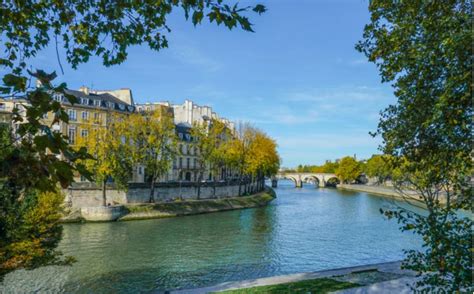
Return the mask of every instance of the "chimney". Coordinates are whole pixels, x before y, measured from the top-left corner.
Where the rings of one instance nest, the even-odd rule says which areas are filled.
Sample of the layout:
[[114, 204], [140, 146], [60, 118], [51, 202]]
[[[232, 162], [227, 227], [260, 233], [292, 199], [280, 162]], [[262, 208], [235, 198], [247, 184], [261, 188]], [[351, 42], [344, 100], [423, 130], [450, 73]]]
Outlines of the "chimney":
[[79, 91], [83, 92], [84, 94], [89, 95], [89, 90], [90, 90], [89, 88], [85, 86], [81, 86], [79, 89]]

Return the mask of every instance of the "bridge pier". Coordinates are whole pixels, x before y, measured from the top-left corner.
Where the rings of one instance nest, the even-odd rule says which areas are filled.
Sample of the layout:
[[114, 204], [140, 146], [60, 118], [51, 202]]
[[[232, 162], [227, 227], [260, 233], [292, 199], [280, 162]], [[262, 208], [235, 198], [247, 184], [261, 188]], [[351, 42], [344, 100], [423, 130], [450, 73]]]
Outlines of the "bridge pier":
[[324, 188], [326, 186], [326, 182], [323, 180], [325, 179], [319, 181], [319, 187]]
[[303, 181], [300, 179], [299, 179], [294, 183], [296, 184], [296, 188], [302, 188], [303, 186]]

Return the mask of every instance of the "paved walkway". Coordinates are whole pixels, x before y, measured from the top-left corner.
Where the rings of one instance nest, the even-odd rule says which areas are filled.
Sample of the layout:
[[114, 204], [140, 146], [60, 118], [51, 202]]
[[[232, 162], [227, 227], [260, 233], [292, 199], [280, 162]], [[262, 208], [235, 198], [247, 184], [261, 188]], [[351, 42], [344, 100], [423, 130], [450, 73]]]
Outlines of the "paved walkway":
[[412, 284], [415, 280], [417, 278], [411, 277], [404, 278], [382, 282], [377, 283], [361, 287], [354, 288], [333, 292], [335, 294], [373, 294], [377, 293], [392, 294], [404, 294], [413, 293], [408, 284]]
[[357, 288], [350, 289], [337, 293], [380, 293], [383, 288], [383, 293], [409, 293], [409, 288], [406, 284], [414, 281], [414, 273], [400, 269], [401, 261], [392, 262], [360, 266], [320, 271], [279, 276], [232, 282], [228, 282], [209, 287], [192, 289], [179, 290], [171, 292], [177, 294], [197, 294], [213, 292], [236, 289], [285, 283], [294, 282], [311, 279], [345, 275], [357, 272], [375, 270], [382, 272], [404, 275], [406, 278], [388, 281]]

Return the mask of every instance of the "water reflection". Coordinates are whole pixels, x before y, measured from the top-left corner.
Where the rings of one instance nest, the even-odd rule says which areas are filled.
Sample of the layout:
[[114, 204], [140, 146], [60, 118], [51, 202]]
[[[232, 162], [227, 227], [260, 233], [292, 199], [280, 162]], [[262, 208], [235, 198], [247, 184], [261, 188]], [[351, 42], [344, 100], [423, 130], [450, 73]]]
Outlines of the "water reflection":
[[56, 292], [71, 293], [117, 293], [146, 292], [169, 289], [204, 286], [232, 280], [248, 279], [267, 276], [394, 260], [402, 258], [402, 249], [418, 247], [419, 241], [412, 234], [401, 234], [396, 223], [385, 220], [378, 210], [388, 202], [382, 198], [356, 192], [340, 191], [333, 189], [315, 189], [312, 185], [296, 190], [291, 183], [280, 182], [277, 191], [278, 198], [269, 206], [261, 208], [168, 219], [110, 223], [65, 225], [63, 240], [60, 245], [65, 254], [75, 256], [79, 261], [71, 267], [48, 267], [28, 272], [20, 271], [10, 274], [0, 286], [0, 293]]

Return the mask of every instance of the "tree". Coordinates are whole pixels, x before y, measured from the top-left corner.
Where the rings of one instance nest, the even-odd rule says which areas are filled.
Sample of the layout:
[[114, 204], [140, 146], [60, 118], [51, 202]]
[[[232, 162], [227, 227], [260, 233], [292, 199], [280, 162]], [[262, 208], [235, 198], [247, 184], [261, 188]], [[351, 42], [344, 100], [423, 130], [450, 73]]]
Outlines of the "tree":
[[275, 141], [266, 134], [259, 130], [255, 130], [255, 135], [254, 139], [250, 143], [249, 151], [249, 155], [247, 158], [247, 167], [246, 172], [256, 179], [259, 185], [258, 190], [263, 189], [265, 176], [269, 177], [277, 173], [280, 165], [280, 159], [278, 153], [276, 149], [277, 145]]
[[93, 157], [89, 159], [85, 159], [81, 161], [84, 165], [92, 174], [95, 180], [102, 188], [102, 200], [103, 206], [107, 205], [106, 189], [108, 180], [113, 180], [118, 190], [127, 190], [131, 172], [131, 162], [130, 145], [126, 139], [126, 134], [128, 127], [128, 117], [126, 121], [124, 117], [115, 115], [110, 118], [107, 127], [94, 126], [92, 125], [82, 127], [88, 131], [87, 136], [78, 138], [76, 148], [87, 148], [87, 152]]
[[[259, 14], [265, 12], [265, 7], [259, 4], [250, 7], [230, 6], [221, 0], [170, 1], [145, 2], [136, 0], [130, 1], [67, 1], [4, 1], [0, 8], [0, 31], [4, 50], [0, 58], [0, 65], [4, 73], [0, 90], [0, 94], [6, 96], [22, 96], [32, 105], [27, 108], [25, 119], [17, 112], [14, 113], [14, 122], [23, 122], [15, 134], [18, 139], [12, 150], [1, 163], [2, 189], [8, 187], [2, 193], [0, 212], [2, 219], [7, 220], [18, 213], [7, 203], [14, 202], [18, 204], [26, 203], [34, 191], [45, 192], [56, 191], [58, 182], [65, 188], [72, 182], [74, 171], [87, 176], [87, 170], [77, 161], [89, 158], [84, 148], [76, 151], [68, 146], [66, 138], [60, 134], [51, 131], [50, 127], [41, 123], [42, 116], [49, 111], [55, 114], [55, 123], [67, 123], [68, 117], [60, 104], [52, 99], [51, 93], [61, 93], [72, 103], [76, 102], [75, 98], [65, 93], [66, 83], [53, 88], [52, 82], [57, 74], [47, 74], [39, 69], [35, 72], [27, 71], [30, 61], [35, 58], [40, 51], [50, 45], [54, 45], [59, 53], [59, 43], [65, 49], [67, 62], [75, 69], [79, 64], [87, 62], [91, 56], [101, 57], [105, 66], [121, 63], [126, 60], [128, 47], [145, 43], [154, 51], [169, 46], [165, 34], [171, 31], [166, 21], [173, 8], [179, 7], [183, 9], [186, 19], [190, 17], [194, 25], [200, 24], [204, 18], [219, 25], [222, 24], [231, 29], [238, 26], [247, 31], [253, 31], [251, 23], [245, 15], [250, 10]], [[17, 227], [8, 225], [2, 232], [0, 240], [10, 240], [4, 236], [15, 234]], [[50, 264], [55, 258], [37, 260], [28, 269]], [[38, 88], [29, 87], [29, 78], [37, 78], [43, 85]], [[8, 241], [1, 243], [2, 255], [8, 246]], [[25, 267], [23, 263], [15, 267], [9, 267], [9, 270]], [[56, 214], [56, 207], [51, 206], [50, 214]], [[54, 251], [48, 256], [58, 256], [59, 252]], [[43, 231], [37, 231], [36, 235], [43, 235]]]
[[339, 165], [335, 172], [335, 173], [340, 180], [345, 183], [350, 183], [356, 180], [360, 175], [362, 171], [359, 162], [352, 157], [348, 156], [346, 156], [340, 160]]
[[134, 166], [143, 165], [145, 168], [145, 173], [150, 181], [150, 192], [149, 201], [154, 202], [155, 183], [165, 174], [169, 171], [172, 162], [175, 157], [176, 151], [177, 140], [172, 116], [163, 109], [159, 109], [151, 112], [137, 113], [130, 115], [126, 122], [128, 131], [126, 137], [131, 149], [131, 156]]
[[226, 143], [230, 140], [232, 136], [231, 131], [224, 123], [218, 120], [213, 119], [210, 126], [209, 135], [214, 143], [215, 148], [211, 152], [209, 160], [210, 170], [213, 176], [213, 195], [215, 198], [215, 192], [217, 177], [218, 174], [221, 174], [221, 178], [227, 179], [226, 173], [223, 173], [228, 166], [228, 147]]
[[[77, 161], [89, 158], [84, 149], [74, 150], [67, 144], [66, 139], [62, 134], [52, 131], [48, 125], [42, 124], [41, 119], [45, 112], [54, 112], [53, 124], [57, 123], [68, 122], [68, 116], [57, 101], [51, 101], [49, 92], [62, 93], [69, 101], [74, 102], [74, 98], [64, 93], [65, 84], [55, 87], [50, 82], [55, 78], [55, 74], [47, 74], [42, 71], [29, 73], [41, 81], [42, 86], [26, 92], [25, 97], [32, 104], [23, 107], [27, 110], [23, 113], [18, 108], [13, 111], [13, 122], [19, 123], [15, 129], [4, 125], [0, 127], [0, 264], [0, 280], [8, 273], [19, 268], [31, 269], [44, 265], [71, 264], [72, 258], [62, 258], [62, 254], [55, 249], [61, 238], [61, 228], [59, 221], [63, 196], [58, 191], [58, 186], [67, 187], [73, 179], [74, 171], [90, 177], [86, 169]], [[26, 91], [26, 80], [12, 75], [5, 75], [3, 80], [5, 87], [0, 89], [4, 92], [11, 91]]]
[[200, 197], [200, 190], [201, 184], [205, 170], [209, 168], [210, 172], [214, 179], [214, 183], [217, 173], [217, 168], [222, 157], [218, 146], [222, 140], [221, 137], [225, 129], [225, 125], [217, 120], [213, 119], [209, 121], [199, 122], [194, 123], [191, 130], [191, 135], [193, 139], [193, 145], [199, 154], [198, 159], [198, 167], [199, 171], [198, 182], [198, 200]]
[[245, 191], [248, 178], [246, 172], [248, 171], [248, 167], [250, 152], [251, 145], [255, 137], [255, 129], [250, 124], [246, 123], [239, 123], [239, 124], [233, 136], [232, 140], [230, 140], [228, 145], [229, 151], [229, 162], [232, 165], [233, 169], [237, 170], [239, 177], [239, 196], [243, 195], [242, 194], [242, 184], [245, 184]]
[[385, 183], [385, 181], [391, 177], [392, 173], [391, 163], [390, 160], [390, 156], [386, 155], [373, 155], [367, 162], [365, 169], [364, 169], [368, 177], [377, 178], [377, 184]]
[[62, 258], [62, 254], [54, 250], [61, 239], [62, 227], [58, 223], [63, 214], [61, 213], [64, 201], [64, 196], [60, 191], [44, 192], [40, 192], [36, 190], [28, 190], [24, 196], [27, 201], [23, 202], [19, 202], [12, 198], [13, 193], [8, 190], [12, 187], [5, 186], [0, 187], [0, 198], [3, 202], [2, 206], [2, 210], [8, 209], [15, 210], [15, 217], [10, 216], [1, 220], [1, 225], [0, 234], [2, 234], [0, 241], [0, 275], [2, 276], [18, 268], [32, 269], [36, 267], [40, 264], [57, 265], [67, 265], [74, 261], [73, 257]]
[[408, 250], [403, 267], [417, 271], [422, 277], [416, 284], [417, 291], [456, 292], [469, 292], [473, 290], [472, 280], [473, 221], [459, 214], [459, 209], [471, 209], [473, 192], [469, 182], [472, 175], [472, 72], [473, 53], [465, 48], [470, 48], [473, 42], [472, 25], [472, 2], [467, 0], [433, 1], [370, 1], [371, 22], [365, 27], [363, 38], [355, 47], [378, 66], [383, 82], [392, 82], [398, 102], [382, 112], [376, 135], [381, 135], [383, 139], [382, 151], [399, 159], [396, 163], [399, 176], [394, 183], [400, 193], [407, 189], [415, 189], [419, 195], [418, 206], [423, 207], [426, 213], [421, 215], [407, 208], [399, 208], [383, 212], [389, 217], [396, 217], [404, 230], [413, 231], [423, 237], [423, 250]]

